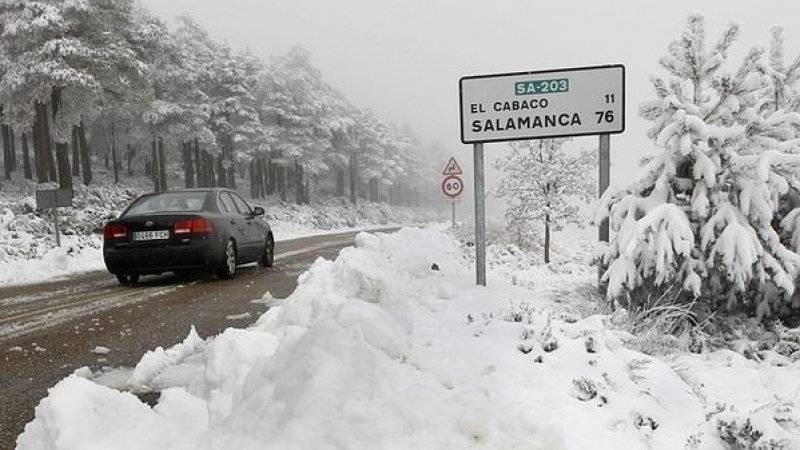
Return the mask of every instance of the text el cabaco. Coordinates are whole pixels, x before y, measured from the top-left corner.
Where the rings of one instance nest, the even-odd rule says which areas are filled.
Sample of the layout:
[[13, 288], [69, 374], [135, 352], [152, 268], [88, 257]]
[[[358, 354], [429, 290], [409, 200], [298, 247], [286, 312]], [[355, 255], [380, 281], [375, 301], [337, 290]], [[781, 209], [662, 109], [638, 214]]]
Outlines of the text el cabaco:
[[[498, 101], [488, 105], [494, 113], [511, 112], [510, 116], [501, 118], [475, 119], [471, 121], [471, 129], [472, 133], [528, 129], [579, 126], [583, 123], [578, 112], [550, 114], [545, 112], [536, 114], [535, 110], [546, 109], [549, 105], [548, 99], [535, 99], [526, 100]], [[486, 107], [483, 103], [471, 103], [470, 108], [470, 114], [481, 114], [487, 112]]]

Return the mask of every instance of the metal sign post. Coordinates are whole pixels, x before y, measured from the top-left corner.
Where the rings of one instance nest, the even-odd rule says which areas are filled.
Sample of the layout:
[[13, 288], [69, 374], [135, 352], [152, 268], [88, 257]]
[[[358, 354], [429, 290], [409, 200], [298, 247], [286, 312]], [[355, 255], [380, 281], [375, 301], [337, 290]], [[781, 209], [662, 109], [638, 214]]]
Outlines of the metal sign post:
[[[598, 171], [598, 199], [602, 196], [608, 188], [610, 183], [610, 136], [607, 134], [601, 134], [599, 137], [599, 156], [598, 160], [599, 164]], [[609, 223], [606, 217], [601, 223], [598, 229], [598, 240], [601, 242], [609, 242]]]
[[475, 174], [474, 181], [475, 195], [474, 193], [475, 212], [476, 276], [478, 285], [486, 286], [486, 269], [485, 246], [485, 201], [484, 178], [484, 150], [483, 143], [475, 143], [473, 151], [474, 155], [474, 170]]
[[[600, 165], [599, 190], [601, 195], [609, 185], [610, 134], [621, 133], [625, 130], [625, 68], [621, 65], [600, 66], [461, 77], [459, 82], [461, 129], [461, 142], [474, 145], [475, 184], [476, 258], [477, 284], [486, 285], [485, 236], [484, 153], [483, 143], [593, 135], [600, 135]], [[599, 240], [608, 242], [608, 222], [599, 227]]]
[[[607, 133], [599, 135], [598, 174], [598, 198], [602, 197], [609, 186], [610, 182], [610, 137]], [[608, 243], [609, 241], [609, 221], [607, 217], [599, 224], [598, 231], [598, 241]], [[606, 286], [602, 281], [602, 276], [605, 271], [604, 265], [601, 262], [598, 266], [597, 280], [599, 293], [606, 294]]]

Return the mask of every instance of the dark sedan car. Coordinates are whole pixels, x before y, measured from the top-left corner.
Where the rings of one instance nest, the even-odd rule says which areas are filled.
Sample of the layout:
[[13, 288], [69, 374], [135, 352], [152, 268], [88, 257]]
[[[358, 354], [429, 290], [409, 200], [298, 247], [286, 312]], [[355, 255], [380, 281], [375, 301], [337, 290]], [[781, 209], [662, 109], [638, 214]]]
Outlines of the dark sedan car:
[[274, 260], [274, 238], [269, 224], [263, 219], [264, 209], [260, 207], [253, 208], [234, 191], [222, 188], [198, 188], [146, 194], [134, 200], [117, 219], [109, 221], [104, 228], [103, 254], [106, 267], [123, 284], [135, 284], [141, 275], [166, 272], [189, 273], [198, 269], [209, 269], [222, 278], [233, 278], [238, 264], [257, 262], [266, 267], [272, 267]]

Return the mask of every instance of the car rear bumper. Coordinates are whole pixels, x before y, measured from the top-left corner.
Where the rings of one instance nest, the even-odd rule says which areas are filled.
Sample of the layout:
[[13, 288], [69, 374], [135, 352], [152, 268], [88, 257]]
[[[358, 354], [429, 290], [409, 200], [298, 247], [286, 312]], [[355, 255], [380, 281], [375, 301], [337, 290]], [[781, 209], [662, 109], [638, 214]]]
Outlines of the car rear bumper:
[[211, 240], [187, 245], [170, 245], [155, 247], [107, 246], [103, 249], [104, 262], [108, 271], [114, 274], [155, 274], [164, 272], [197, 269], [212, 268], [220, 264], [222, 249]]

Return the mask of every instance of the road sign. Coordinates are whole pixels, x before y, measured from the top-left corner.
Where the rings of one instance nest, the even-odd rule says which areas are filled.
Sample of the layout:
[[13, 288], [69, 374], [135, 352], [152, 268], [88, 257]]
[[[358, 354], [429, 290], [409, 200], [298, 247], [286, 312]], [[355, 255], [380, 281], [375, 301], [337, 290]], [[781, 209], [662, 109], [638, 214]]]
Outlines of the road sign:
[[45, 209], [59, 207], [72, 207], [73, 191], [70, 189], [52, 189], [48, 190], [36, 190], [36, 197], [37, 207], [40, 209]]
[[37, 208], [42, 209], [51, 209], [53, 214], [55, 229], [56, 244], [59, 248], [61, 246], [60, 233], [60, 222], [58, 212], [58, 207], [72, 207], [73, 195], [73, 191], [70, 189], [50, 189], [48, 190], [36, 190], [36, 196]]
[[592, 67], [462, 77], [459, 81], [461, 126], [461, 141], [466, 144], [544, 138], [621, 133], [625, 127], [625, 70], [623, 65], [609, 65]]
[[456, 161], [454, 157], [451, 157], [442, 173], [444, 175], [461, 175], [463, 174], [462, 170], [459, 165]]
[[457, 197], [461, 195], [464, 187], [463, 182], [459, 176], [455, 175], [449, 175], [444, 178], [442, 185], [442, 190], [445, 195], [451, 198]]

